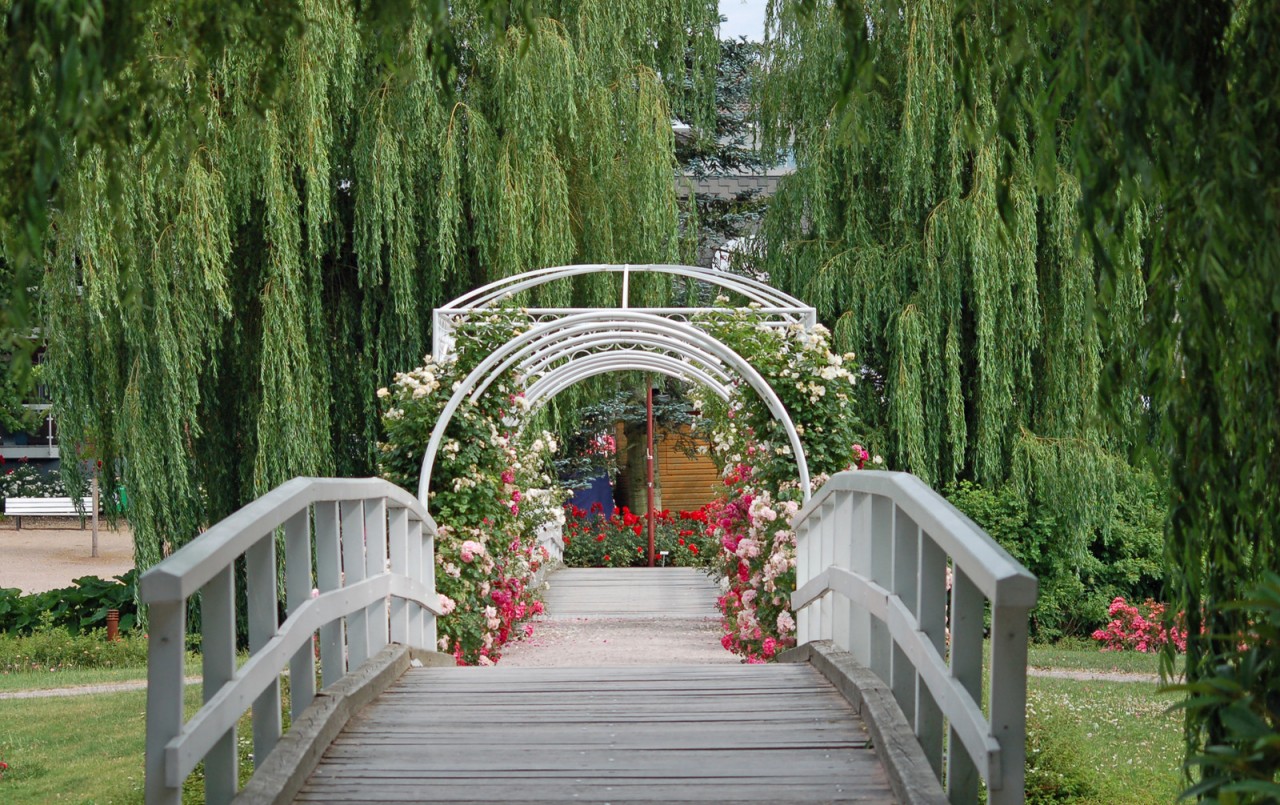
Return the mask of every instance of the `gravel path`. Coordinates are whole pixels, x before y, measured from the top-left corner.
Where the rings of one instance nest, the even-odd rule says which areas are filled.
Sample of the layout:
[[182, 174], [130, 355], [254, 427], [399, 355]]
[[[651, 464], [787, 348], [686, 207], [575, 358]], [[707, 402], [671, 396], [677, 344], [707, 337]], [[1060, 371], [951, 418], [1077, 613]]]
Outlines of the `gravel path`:
[[12, 518], [6, 519], [0, 531], [0, 588], [17, 588], [28, 594], [70, 586], [74, 579], [89, 575], [108, 578], [125, 573], [134, 567], [132, 533], [123, 522], [118, 531], [109, 530], [103, 521], [99, 533], [99, 558], [91, 557], [91, 532], [88, 525], [82, 532], [75, 517], [56, 518], [24, 518], [24, 528], [16, 531], [16, 521]]
[[499, 664], [508, 667], [601, 667], [608, 666], [736, 664], [742, 660], [721, 647], [719, 617], [714, 606], [719, 589], [703, 572], [686, 568], [657, 569], [561, 569], [550, 577], [545, 598], [547, 614], [531, 623], [533, 635], [507, 647]]

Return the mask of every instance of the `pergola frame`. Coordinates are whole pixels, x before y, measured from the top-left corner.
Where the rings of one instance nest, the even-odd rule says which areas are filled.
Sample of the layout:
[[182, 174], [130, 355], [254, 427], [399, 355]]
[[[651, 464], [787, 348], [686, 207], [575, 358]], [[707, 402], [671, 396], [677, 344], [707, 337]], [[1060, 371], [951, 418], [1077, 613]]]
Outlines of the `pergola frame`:
[[521, 379], [528, 404], [537, 408], [568, 387], [584, 379], [609, 372], [633, 370], [649, 371], [702, 385], [724, 400], [741, 381], [751, 386], [785, 430], [805, 500], [809, 498], [809, 470], [798, 432], [784, 405], [762, 375], [739, 354], [689, 320], [701, 313], [723, 313], [725, 308], [629, 308], [629, 289], [631, 272], [662, 273], [708, 283], [745, 297], [753, 313], [764, 316], [766, 325], [811, 327], [817, 322], [814, 309], [758, 280], [703, 268], [665, 265], [581, 265], [542, 269], [506, 278], [472, 291], [435, 311], [433, 352], [437, 360], [443, 360], [453, 348], [453, 329], [462, 321], [511, 298], [515, 294], [560, 279], [598, 272], [622, 273], [621, 308], [522, 308], [536, 323], [487, 356], [455, 388], [434, 427], [423, 458], [418, 497], [425, 507], [428, 502], [431, 472], [449, 422], [468, 398], [475, 403], [498, 378], [511, 371]]

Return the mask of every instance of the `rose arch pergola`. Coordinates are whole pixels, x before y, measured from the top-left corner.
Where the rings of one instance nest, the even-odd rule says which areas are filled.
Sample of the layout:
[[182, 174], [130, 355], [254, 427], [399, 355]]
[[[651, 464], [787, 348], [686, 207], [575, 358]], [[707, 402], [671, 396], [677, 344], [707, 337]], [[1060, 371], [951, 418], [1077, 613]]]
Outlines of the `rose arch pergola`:
[[526, 396], [532, 407], [543, 405], [562, 390], [589, 377], [624, 370], [644, 370], [703, 385], [726, 400], [735, 384], [743, 381], [757, 393], [785, 431], [797, 463], [797, 476], [806, 501], [810, 495], [808, 466], [795, 424], [773, 389], [748, 360], [698, 325], [697, 316], [725, 309], [701, 307], [630, 307], [630, 275], [644, 272], [670, 275], [711, 285], [742, 298], [770, 326], [812, 328], [817, 322], [814, 308], [753, 278], [698, 267], [662, 264], [658, 265], [574, 265], [537, 270], [499, 280], [470, 292], [435, 311], [433, 354], [438, 361], [447, 357], [454, 346], [454, 330], [472, 316], [511, 299], [516, 294], [558, 280], [593, 273], [621, 274], [622, 283], [618, 308], [535, 307], [524, 309], [535, 323], [478, 364], [454, 390], [434, 428], [423, 459], [418, 499], [427, 506], [431, 472], [448, 424], [467, 399], [477, 400], [497, 378], [512, 370], [522, 379]]

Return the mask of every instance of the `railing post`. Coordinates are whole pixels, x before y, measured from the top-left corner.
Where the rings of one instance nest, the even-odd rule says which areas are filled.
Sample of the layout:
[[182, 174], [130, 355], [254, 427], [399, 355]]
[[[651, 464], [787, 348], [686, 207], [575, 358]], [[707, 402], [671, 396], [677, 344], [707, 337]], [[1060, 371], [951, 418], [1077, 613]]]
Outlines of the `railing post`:
[[[232, 679], [236, 669], [235, 632], [235, 587], [233, 566], [228, 566], [216, 574], [201, 590], [202, 668], [203, 701], [207, 703], [224, 684]], [[231, 802], [238, 790], [236, 728], [234, 724], [218, 741], [205, 759], [205, 800], [212, 805]]]
[[[277, 631], [279, 625], [277, 611], [278, 601], [275, 538], [269, 537], [259, 541], [245, 552], [248, 613], [249, 643], [251, 654], [261, 650]], [[252, 714], [255, 766], [260, 765], [273, 750], [282, 732], [282, 718], [279, 680], [275, 679], [253, 703]]]
[[[870, 556], [873, 533], [873, 497], [864, 493], [851, 493], [851, 511], [849, 537], [849, 570], [863, 576], [870, 576]], [[865, 667], [871, 667], [872, 653], [872, 624], [874, 620], [865, 608], [850, 606], [849, 650], [857, 662]]]
[[[406, 573], [412, 580], [423, 581], [424, 576], [423, 547], [423, 524], [421, 520], [415, 519], [408, 522]], [[433, 644], [423, 646], [419, 645], [424, 639], [424, 618], [430, 616], [423, 608], [415, 604], [408, 607], [408, 636], [406, 643], [411, 646], [416, 646], [430, 650], [437, 650], [437, 646]]]
[[[853, 541], [853, 518], [854, 502], [852, 493], [842, 491], [834, 494], [835, 505], [831, 513], [835, 526], [835, 538], [833, 562], [836, 566], [846, 569], [852, 569]], [[847, 651], [852, 645], [853, 603], [842, 596], [833, 595], [834, 609], [832, 627], [832, 640], [836, 646]]]
[[[951, 604], [951, 630], [950, 663], [952, 675], [980, 706], [982, 701], [982, 671], [984, 596], [961, 567], [955, 566], [953, 570], [953, 582]], [[947, 792], [951, 802], [973, 802], [977, 800], [978, 776], [976, 767], [953, 728], [951, 732], [947, 763]]]
[[[390, 567], [392, 574], [411, 577], [408, 564], [408, 512], [402, 507], [390, 507], [388, 511], [388, 544]], [[390, 601], [390, 640], [405, 645], [412, 645], [409, 636], [408, 606], [404, 599], [393, 596]]]
[[[387, 572], [387, 517], [386, 502], [384, 498], [364, 500], [364, 523], [366, 547], [366, 578], [371, 578]], [[369, 656], [375, 655], [388, 644], [388, 603], [385, 598], [370, 604], [366, 611], [369, 631]]]
[[[285, 558], [286, 590], [288, 614], [292, 615], [310, 599], [312, 587], [311, 558], [310, 512], [305, 508], [285, 522]], [[290, 660], [290, 683], [291, 715], [294, 720], [311, 704], [315, 694], [315, 669], [314, 634], [311, 639], [306, 642]]]
[[990, 720], [993, 736], [999, 741], [1001, 749], [999, 779], [989, 780], [988, 801], [991, 805], [1020, 804], [1024, 801], [1026, 712], [1028, 618], [1029, 610], [1023, 607], [997, 606], [993, 608], [991, 627]]
[[[818, 551], [814, 565], [816, 572], [821, 572], [835, 563], [835, 544], [837, 539], [838, 527], [834, 514], [835, 505], [833, 500], [829, 499], [821, 507]], [[834, 634], [834, 615], [833, 608], [835, 593], [827, 592], [818, 601], [815, 608], [817, 612], [817, 630], [819, 639], [832, 639]]]
[[[812, 526], [813, 517], [809, 516], [796, 527], [796, 585], [798, 590], [813, 578], [814, 572], [810, 559], [810, 543], [817, 537]], [[800, 608], [795, 614], [797, 633], [797, 644], [802, 645], [815, 639], [811, 626], [810, 606]]]
[[[871, 495], [871, 531], [867, 550], [867, 563], [865, 567], [871, 580], [892, 591], [893, 584], [892, 571], [892, 559], [896, 506], [892, 499], [879, 495]], [[870, 658], [869, 667], [888, 685], [892, 685], [891, 670], [892, 640], [887, 623], [872, 617], [869, 621], [870, 645]]]
[[[891, 566], [892, 592], [901, 599], [913, 616], [918, 616], [917, 590], [919, 567], [918, 545], [919, 541], [919, 529], [916, 523], [899, 508], [895, 507]], [[916, 670], [901, 647], [894, 640], [891, 652], [890, 685], [908, 723], [914, 724], [918, 710], [916, 692], [918, 677]]]
[[[921, 629], [940, 657], [946, 658], [946, 578], [947, 558], [945, 552], [921, 529], [917, 529], [919, 541], [919, 568], [917, 618]], [[917, 706], [915, 732], [927, 758], [940, 780], [943, 770], [942, 756], [944, 732], [942, 712], [934, 696], [917, 675]]]
[[[435, 569], [436, 565], [434, 551], [435, 530], [419, 520], [418, 527], [420, 535], [421, 552], [420, 577], [428, 589], [428, 601], [436, 604], [437, 596], [435, 581]], [[437, 625], [435, 613], [423, 609], [422, 647], [428, 650], [437, 650]]]
[[[340, 503], [342, 526], [342, 545], [344, 586], [348, 586], [365, 579], [365, 544], [363, 507], [360, 501]], [[347, 668], [353, 671], [370, 657], [369, 640], [368, 611], [363, 609], [346, 616], [347, 656]]]
[[[339, 533], [339, 508], [336, 502], [321, 502], [314, 505], [315, 519], [316, 566], [318, 592], [325, 593], [339, 589], [341, 585], [341, 545]], [[345, 661], [343, 651], [343, 621], [338, 619], [319, 628], [322, 684], [326, 688], [340, 680], [345, 675]]]
[[145, 798], [148, 805], [181, 805], [181, 780], [170, 786], [166, 771], [166, 745], [181, 732], [183, 724], [183, 694], [185, 647], [185, 601], [153, 602], [148, 608], [148, 682], [146, 704]]

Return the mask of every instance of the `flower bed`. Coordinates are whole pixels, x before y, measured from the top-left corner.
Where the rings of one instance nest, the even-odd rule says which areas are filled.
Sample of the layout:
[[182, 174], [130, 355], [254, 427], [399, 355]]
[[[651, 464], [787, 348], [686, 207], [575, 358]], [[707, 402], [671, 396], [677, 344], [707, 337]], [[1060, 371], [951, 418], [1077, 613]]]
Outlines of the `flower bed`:
[[[566, 522], [564, 536], [564, 563], [573, 567], [625, 567], [648, 566], [648, 543], [647, 518], [633, 514], [627, 507], [613, 509], [607, 513], [601, 504], [594, 504], [589, 511], [571, 505], [566, 507]], [[717, 551], [717, 544], [707, 533], [708, 507], [693, 511], [680, 511], [675, 513], [665, 510], [655, 511], [655, 563], [667, 566], [690, 567], [706, 567], [713, 561]], [[659, 555], [664, 551], [668, 553], [664, 561]]]

